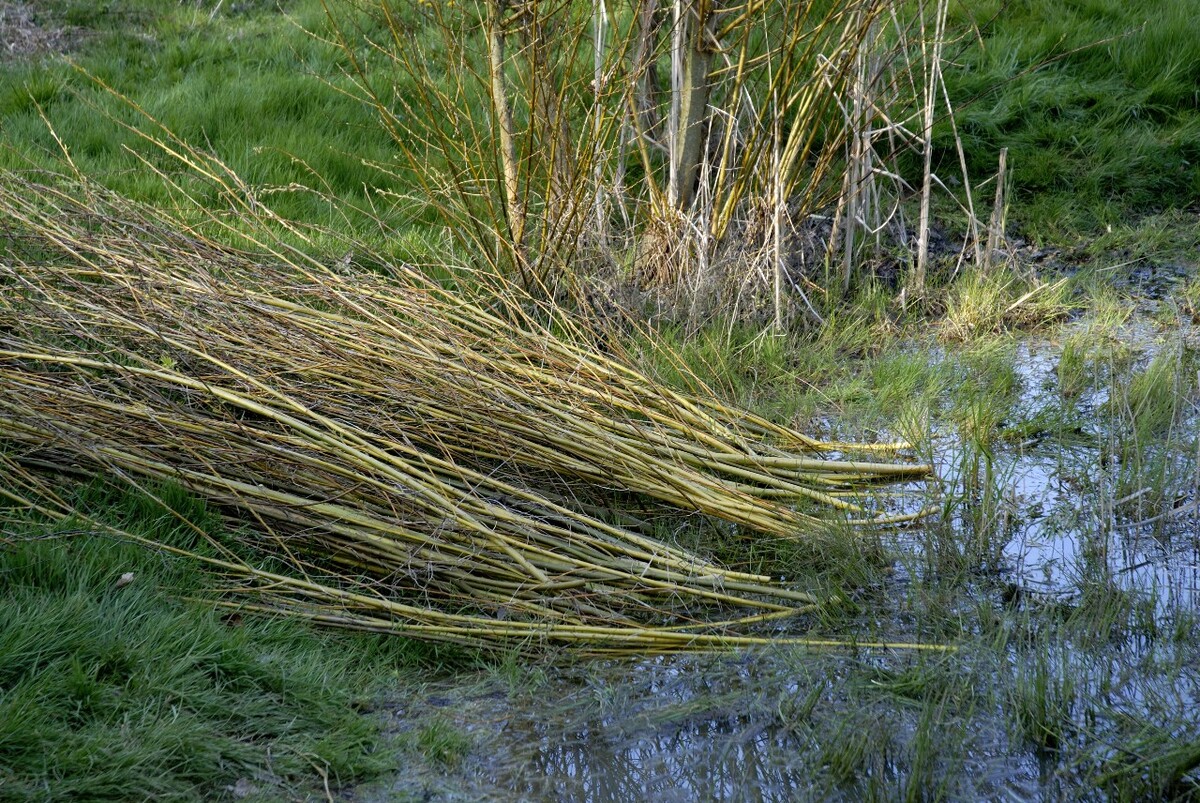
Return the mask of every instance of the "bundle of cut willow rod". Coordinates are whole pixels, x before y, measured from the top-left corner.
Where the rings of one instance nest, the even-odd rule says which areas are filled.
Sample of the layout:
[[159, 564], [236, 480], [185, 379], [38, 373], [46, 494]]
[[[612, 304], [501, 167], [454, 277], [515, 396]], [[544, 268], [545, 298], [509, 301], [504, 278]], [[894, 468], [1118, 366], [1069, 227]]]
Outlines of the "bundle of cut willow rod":
[[[734, 608], [740, 624], [810, 609], [819, 600], [756, 575], [728, 570], [654, 537], [650, 524], [616, 510], [600, 515], [614, 491], [723, 519], [777, 537], [799, 537], [813, 520], [790, 505], [798, 500], [860, 512], [844, 495], [867, 483], [920, 477], [925, 465], [822, 460], [827, 445], [712, 401], [667, 390], [625, 364], [564, 342], [526, 319], [513, 324], [512, 303], [495, 313], [442, 290], [410, 271], [389, 279], [328, 272], [282, 248], [257, 256], [218, 246], [151, 213], [115, 199], [63, 192], [8, 174], [0, 175], [0, 207], [11, 252], [0, 266], [0, 425], [11, 476], [29, 469], [177, 483], [239, 515], [258, 546], [268, 550], [293, 573], [275, 576], [228, 556], [211, 562], [256, 596], [252, 606], [286, 610], [322, 621], [474, 644], [541, 638], [621, 649], [679, 649], [704, 643], [705, 619], [714, 607]], [[61, 510], [51, 489], [31, 474], [21, 475], [42, 509]], [[707, 624], [723, 632], [732, 621]]]

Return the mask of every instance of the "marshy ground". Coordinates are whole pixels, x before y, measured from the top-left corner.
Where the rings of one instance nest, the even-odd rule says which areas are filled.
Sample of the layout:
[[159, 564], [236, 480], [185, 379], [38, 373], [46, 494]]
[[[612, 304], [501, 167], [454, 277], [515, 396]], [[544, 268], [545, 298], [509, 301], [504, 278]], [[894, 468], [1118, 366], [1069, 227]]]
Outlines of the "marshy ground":
[[1200, 734], [1194, 714], [1200, 692], [1200, 512], [1197, 505], [1197, 328], [1185, 307], [1192, 266], [1166, 265], [1146, 272], [1146, 282], [1119, 288], [1082, 279], [1083, 297], [1062, 322], [1036, 333], [990, 334], [961, 343], [896, 340], [846, 373], [834, 435], [897, 434], [872, 429], [870, 407], [884, 398], [925, 434], [921, 442], [938, 467], [940, 515], [899, 532], [859, 535], [850, 554], [823, 554], [853, 587], [850, 612], [832, 630], [877, 640], [946, 639], [952, 653], [784, 647], [727, 655], [527, 666], [516, 661], [380, 699], [378, 711], [410, 760], [399, 775], [351, 793], [351, 800], [381, 800], [397, 794], [448, 800], [567, 797], [598, 800], [653, 799], [931, 799], [1191, 798], [1200, 790]]
[[[988, 175], [999, 147], [1009, 147], [1014, 168], [1011, 223], [1024, 239], [989, 274], [946, 267], [916, 301], [882, 278], [829, 305], [824, 328], [780, 336], [738, 323], [660, 330], [661, 339], [722, 398], [822, 438], [877, 441], [906, 438], [937, 477], [879, 502], [899, 514], [933, 506], [934, 514], [901, 529], [827, 528], [790, 543], [728, 547], [712, 529], [675, 533], [690, 549], [779, 569], [800, 587], [839, 593], [842, 603], [763, 632], [852, 641], [922, 642], [944, 650], [779, 646], [714, 655], [582, 660], [567, 652], [528, 657], [453, 649], [213, 611], [196, 568], [92, 537], [86, 527], [5, 516], [0, 562], [0, 799], [424, 800], [1195, 799], [1200, 796], [1200, 221], [1196, 35], [1189, 3], [1151, 14], [1147, 2], [1010, 7], [985, 27], [986, 50], [963, 44], [949, 89], [965, 102], [959, 121], [971, 170]], [[189, 215], [151, 164], [213, 204], [221, 200], [139, 145], [137, 114], [57, 58], [63, 52], [186, 138], [215, 152], [258, 185], [280, 214], [371, 238], [364, 187], [407, 196], [403, 175], [371, 169], [393, 156], [369, 109], [339, 93], [335, 55], [303, 31], [321, 28], [321, 3], [209, 2], [0, 3], [0, 167], [21, 171], [61, 164], [63, 142], [80, 172], [137, 200]], [[178, 520], [138, 495], [91, 487], [81, 492], [80, 506], [139, 534], [165, 539]], [[398, 259], [429, 260], [449, 243], [423, 204], [407, 199], [390, 210], [405, 236], [375, 246]], [[648, 372], [671, 384], [681, 377], [653, 341], [627, 344]], [[219, 529], [214, 513], [183, 494], [169, 506]], [[939, 129], [939, 154], [955, 160], [949, 132]]]

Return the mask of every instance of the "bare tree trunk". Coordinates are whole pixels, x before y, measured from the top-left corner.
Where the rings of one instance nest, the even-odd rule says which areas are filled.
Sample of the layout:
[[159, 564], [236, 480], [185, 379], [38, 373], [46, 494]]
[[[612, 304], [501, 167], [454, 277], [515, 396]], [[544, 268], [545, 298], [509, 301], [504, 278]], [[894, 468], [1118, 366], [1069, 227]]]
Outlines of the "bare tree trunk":
[[[772, 223], [773, 245], [773, 280], [774, 324], [777, 335], [784, 332], [783, 294], [784, 273], [785, 269], [783, 258], [783, 219], [785, 203], [782, 177], [780, 173], [780, 152], [782, 139], [780, 117], [778, 110], [774, 117], [773, 131], [772, 166], [774, 174], [773, 188], [774, 192]], [[773, 105], [778, 109], [778, 102], [776, 96]]]
[[525, 58], [528, 64], [531, 102], [531, 122], [535, 147], [548, 149], [545, 232], [551, 239], [561, 235], [568, 229], [576, 215], [574, 193], [576, 168], [566, 116], [562, 111], [558, 93], [560, 79], [548, 57], [555, 49], [555, 25], [540, 14], [537, 2], [526, 1], [520, 7], [520, 28]]
[[692, 201], [708, 122], [708, 100], [711, 86], [710, 68], [714, 47], [716, 15], [709, 0], [675, 0], [672, 58], [672, 129], [670, 133], [670, 167], [668, 183], [668, 202], [678, 210], [686, 210]]
[[991, 268], [997, 252], [1002, 246], [1004, 242], [1007, 166], [1007, 147], [1000, 150], [994, 202], [988, 229], [988, 237], [983, 266], [985, 270]]
[[503, 16], [508, 0], [490, 0], [487, 7], [487, 29], [492, 101], [497, 127], [504, 181], [505, 199], [511, 245], [523, 271], [525, 267], [523, 245], [525, 222], [525, 207], [520, 195], [519, 177], [513, 121], [507, 82], [504, 73], [505, 49], [505, 32], [503, 28]]
[[594, 0], [593, 17], [593, 38], [594, 50], [593, 79], [594, 89], [597, 100], [593, 132], [595, 140], [594, 146], [596, 150], [593, 156], [593, 215], [596, 228], [596, 236], [602, 249], [607, 250], [608, 236], [605, 191], [603, 176], [604, 166], [599, 152], [603, 126], [603, 121], [599, 109], [599, 100], [604, 92], [604, 54], [607, 25], [607, 9], [605, 0]]
[[[843, 294], [849, 293], [856, 261], [857, 233], [860, 228], [867, 230], [875, 228], [870, 221], [878, 211], [873, 203], [875, 185], [873, 161], [874, 153], [873, 134], [871, 130], [879, 70], [878, 60], [872, 54], [874, 43], [874, 23], [863, 44], [857, 51], [854, 76], [849, 85], [852, 101], [847, 121], [848, 151], [849, 157], [844, 187], [845, 197], [839, 207], [839, 211], [844, 211], [843, 226], [844, 247], [841, 284]], [[835, 229], [839, 219], [835, 217]]]
[[634, 87], [634, 108], [638, 117], [636, 122], [642, 135], [657, 140], [662, 122], [656, 112], [658, 105], [658, 74], [655, 57], [655, 51], [663, 20], [659, 0], [643, 0], [638, 7], [637, 40], [633, 61]]
[[[935, 117], [945, 22], [948, 8], [948, 0], [939, 0], [935, 13], [935, 28], [931, 51], [925, 54], [926, 72], [923, 133], [924, 165], [917, 263], [913, 280], [914, 289], [919, 293], [924, 293], [928, 257], [930, 205], [932, 190], [932, 131]], [[924, 19], [922, 14], [922, 48], [930, 47], [924, 31]]]

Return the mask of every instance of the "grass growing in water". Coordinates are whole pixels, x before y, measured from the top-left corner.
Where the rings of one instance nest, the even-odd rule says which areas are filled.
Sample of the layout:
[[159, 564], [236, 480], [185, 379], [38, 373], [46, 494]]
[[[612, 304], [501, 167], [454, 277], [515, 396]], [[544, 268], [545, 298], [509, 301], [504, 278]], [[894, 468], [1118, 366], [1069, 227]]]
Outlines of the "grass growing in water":
[[441, 718], [434, 718], [421, 728], [416, 735], [416, 746], [427, 759], [441, 765], [452, 766], [460, 762], [472, 745], [469, 737], [452, 724]]

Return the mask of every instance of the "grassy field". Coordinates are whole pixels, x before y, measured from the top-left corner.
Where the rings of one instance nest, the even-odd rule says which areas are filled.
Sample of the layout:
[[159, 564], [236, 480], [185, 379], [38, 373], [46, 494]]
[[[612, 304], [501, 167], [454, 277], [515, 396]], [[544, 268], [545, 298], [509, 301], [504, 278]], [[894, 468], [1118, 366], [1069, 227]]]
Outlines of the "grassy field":
[[[1195, 91], [1200, 78], [1200, 23], [1187, 3], [1114, 2], [1033, 3], [972, 3], [968, 14], [980, 27], [980, 42], [967, 37], [949, 57], [957, 67], [946, 73], [967, 160], [976, 176], [994, 172], [997, 152], [1008, 147], [1015, 192], [1012, 215], [1022, 234], [1036, 241], [1070, 240], [1171, 209], [1195, 208], [1200, 192], [1200, 104]], [[943, 139], [943, 161], [955, 160], [953, 141]], [[968, 12], [960, 8], [955, 11], [965, 23]]]
[[[0, 95], [6, 149], [0, 163], [8, 167], [58, 166], [65, 146], [81, 172], [128, 196], [166, 207], [181, 204], [180, 193], [143, 164], [145, 160], [198, 194], [201, 204], [216, 203], [211, 186], [193, 180], [177, 161], [150, 145], [139, 135], [160, 133], [155, 124], [108, 91], [113, 89], [181, 138], [219, 156], [280, 215], [312, 225], [330, 227], [409, 257], [446, 245], [409, 180], [373, 110], [352, 96], [338, 50], [320, 38], [330, 36], [324, 9], [317, 2], [214, 4], [185, 2], [175, 7], [135, 0], [103, 5], [56, 0], [25, 14], [35, 26], [62, 33], [52, 42], [70, 51], [80, 70], [45, 54], [6, 61]], [[975, 182], [993, 175], [999, 149], [1009, 149], [1012, 233], [1043, 245], [1073, 245], [1173, 210], [1194, 208], [1200, 189], [1200, 112], [1195, 94], [1200, 31], [1186, 4], [1113, 3], [1073, 3], [1053, 10], [1036, 3], [985, 4], [953, 9], [946, 81], [957, 127], [943, 119], [935, 131], [935, 170], [952, 177], [957, 171], [956, 131]], [[384, 241], [369, 216], [354, 211], [364, 205], [406, 234]], [[379, 35], [366, 17], [356, 17], [366, 35]], [[991, 187], [982, 188], [980, 204], [990, 199]]]
[[[279, 215], [317, 229], [336, 229], [342, 236], [363, 239], [402, 258], [414, 258], [439, 242], [440, 231], [413, 227], [411, 239], [384, 238], [370, 215], [355, 212], [366, 205], [391, 225], [403, 228], [422, 215], [422, 202], [411, 198], [411, 188], [370, 165], [392, 163], [394, 153], [372, 110], [348, 95], [336, 49], [308, 33], [329, 34], [320, 2], [238, 3], [219, 9], [208, 3], [123, 2], [103, 5], [66, 1], [37, 4], [29, 16], [36, 25], [59, 31], [72, 63], [45, 53], [5, 62], [0, 94], [4, 146], [0, 165], [20, 170], [62, 166], [65, 151], [80, 172], [125, 196], [176, 211], [187, 219], [197, 219], [195, 204], [207, 209], [224, 203], [211, 183], [199, 180], [174, 157], [146, 140], [169, 132], [219, 158]], [[337, 249], [317, 232], [309, 231], [318, 248]]]
[[[0, 799], [444, 799], [498, 785], [532, 797], [554, 795], [554, 786], [491, 754], [512, 755], [559, 781], [611, 777], [615, 799], [641, 789], [739, 790], [741, 783], [799, 799], [959, 799], [1020, 793], [1035, 798], [1191, 799], [1200, 792], [1200, 735], [1191, 712], [1200, 701], [1200, 637], [1194, 544], [1200, 453], [1196, 416], [1200, 165], [1200, 20], [1189, 3], [1093, 2], [992, 2], [952, 8], [946, 80], [966, 161], [977, 183], [994, 173], [999, 148], [1010, 149], [1010, 233], [1027, 245], [995, 272], [940, 275], [931, 297], [911, 306], [887, 281], [865, 282], [851, 299], [822, 306], [824, 326], [776, 337], [743, 322], [667, 323], [625, 345], [648, 372], [680, 387], [701, 378], [721, 397], [826, 438], [907, 438], [939, 469], [932, 521], [897, 533], [851, 536], [840, 529], [782, 548], [722, 544], [719, 530], [684, 533], [710, 554], [782, 570], [808, 587], [846, 591], [846, 604], [814, 618], [811, 633], [836, 639], [925, 640], [957, 646], [949, 656], [781, 649], [756, 657], [698, 659], [678, 666], [558, 662], [440, 650], [401, 639], [321, 631], [300, 623], [217, 612], [210, 577], [187, 562], [5, 508], [0, 571]], [[406, 175], [373, 110], [352, 97], [319, 0], [200, 2], [54, 0], [25, 7], [0, 1], [4, 38], [29, 44], [0, 57], [0, 168], [74, 170], [115, 191], [195, 222], [229, 200], [143, 136], [169, 131], [226, 162], [274, 212], [304, 227], [311, 253], [333, 264], [355, 238], [384, 254], [417, 262], [447, 260], [450, 239]], [[113, 525], [171, 544], [190, 538], [163, 506], [124, 489], [78, 489], [78, 506]], [[221, 536], [220, 519], [197, 500], [167, 488], [169, 505]], [[944, 119], [934, 133], [938, 171], [956, 171], [954, 131]], [[660, 758], [659, 775], [639, 767], [638, 737]], [[695, 756], [742, 756], [705, 767]], [[947, 201], [944, 228], [961, 226]]]
[[[211, 607], [210, 579], [192, 563], [97, 535], [81, 520], [51, 526], [34, 521], [6, 527], [0, 561], [5, 603], [0, 620], [0, 800], [179, 800], [225, 798], [272, 800], [313, 796], [395, 767], [396, 754], [379, 746], [380, 723], [362, 714], [374, 706], [378, 692], [438, 664], [437, 653], [408, 642], [316, 631], [293, 622], [218, 613]], [[196, 535], [177, 516], [220, 533], [219, 518], [179, 489], [163, 488], [158, 496], [171, 507], [128, 492], [94, 485], [77, 491], [77, 509], [125, 530], [181, 545]]]

